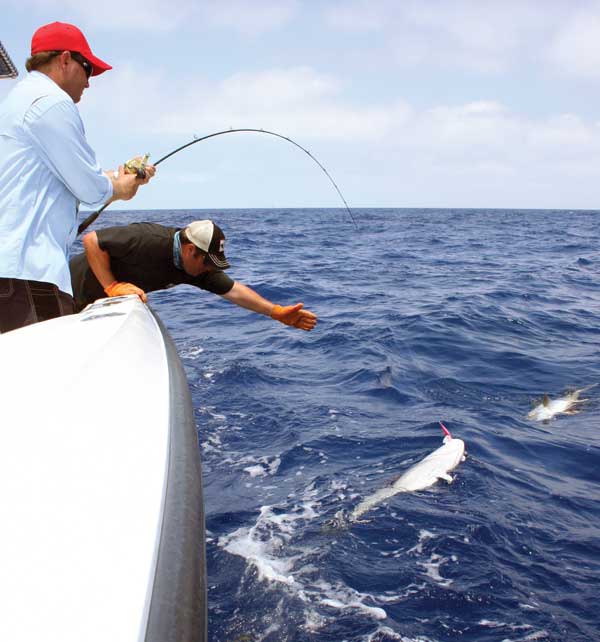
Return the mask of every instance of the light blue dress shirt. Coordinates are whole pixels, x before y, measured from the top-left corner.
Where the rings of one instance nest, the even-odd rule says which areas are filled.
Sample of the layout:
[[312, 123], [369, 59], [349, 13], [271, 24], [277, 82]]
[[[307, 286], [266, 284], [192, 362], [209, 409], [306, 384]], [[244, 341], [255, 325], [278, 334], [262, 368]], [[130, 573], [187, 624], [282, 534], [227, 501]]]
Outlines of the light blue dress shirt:
[[69, 249], [76, 236], [78, 208], [80, 201], [96, 209], [112, 197], [112, 184], [102, 171], [91, 148], [86, 141], [84, 127], [75, 103], [53, 80], [39, 72], [30, 72], [9, 94], [0, 107], [0, 277], [24, 279], [54, 283], [64, 292], [72, 294], [68, 261]]

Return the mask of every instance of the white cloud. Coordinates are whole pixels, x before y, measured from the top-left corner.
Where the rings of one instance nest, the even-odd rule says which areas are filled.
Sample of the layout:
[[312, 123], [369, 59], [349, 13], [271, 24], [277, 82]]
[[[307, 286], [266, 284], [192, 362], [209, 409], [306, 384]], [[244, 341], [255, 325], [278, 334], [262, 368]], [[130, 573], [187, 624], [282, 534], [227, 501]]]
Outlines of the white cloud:
[[[580, 203], [596, 204], [600, 151], [600, 125], [593, 122], [600, 66], [600, 2], [588, 0], [401, 0], [352, 0], [306, 3], [295, 0], [205, 0], [179, 0], [171, 5], [158, 0], [115, 7], [84, 0], [23, 0], [9, 10], [11, 50], [26, 49], [32, 26], [56, 18], [80, 25], [101, 57], [115, 63], [115, 71], [93, 79], [80, 107], [89, 138], [100, 159], [110, 163], [147, 150], [160, 155], [193, 137], [232, 127], [261, 127], [292, 137], [322, 160], [352, 200], [361, 200], [365, 205], [404, 204], [470, 205], [473, 188], [492, 205], [520, 204], [508, 199], [537, 185], [526, 203], [570, 206], [560, 193]], [[164, 189], [164, 200], [181, 198], [186, 186], [202, 185], [203, 195], [225, 175], [247, 181], [246, 193], [230, 191], [238, 206], [251, 205], [253, 160], [263, 152], [270, 173], [280, 173], [269, 189], [280, 189], [286, 201], [283, 176], [297, 171], [274, 162], [269, 146], [238, 144], [223, 136], [210, 157], [210, 144], [188, 165], [184, 162], [162, 167], [180, 180], [181, 190], [170, 190], [166, 180], [151, 189]], [[107, 34], [119, 53], [123, 42], [130, 43], [130, 63], [122, 64]], [[589, 82], [580, 93], [575, 90], [567, 75]], [[277, 50], [271, 69], [265, 60]], [[212, 201], [221, 203], [222, 189]], [[8, 92], [9, 80], [0, 89]]]
[[110, 83], [99, 78], [85, 94], [80, 107], [85, 120], [102, 122], [105, 118], [107, 104], [111, 106], [111, 126], [117, 131], [130, 133], [151, 130], [151, 136], [204, 134], [223, 129], [245, 127], [270, 129], [287, 136], [300, 137], [304, 140], [345, 140], [349, 138], [356, 142], [381, 140], [396, 128], [402, 127], [410, 116], [411, 110], [406, 103], [400, 100], [384, 105], [351, 106], [343, 101], [343, 85], [335, 78], [306, 67], [265, 70], [261, 72], [235, 74], [219, 82], [209, 83], [201, 78], [174, 79], [164, 70], [146, 70], [137, 65], [123, 65], [111, 74]]
[[595, 123], [586, 121], [577, 115], [565, 114], [535, 119], [511, 112], [498, 103], [473, 103], [455, 107], [439, 106], [416, 115], [414, 122], [408, 123], [412, 137], [410, 141], [416, 154], [424, 158], [440, 157], [450, 166], [454, 160], [467, 167], [505, 168], [512, 167], [513, 171], [529, 172], [532, 167], [543, 168], [553, 171], [558, 162], [577, 162], [592, 164], [600, 162], [600, 127]]
[[100, 30], [126, 31], [131, 29], [136, 32], [163, 33], [172, 32], [184, 26], [187, 30], [200, 32], [204, 30], [207, 24], [212, 28], [229, 29], [245, 35], [258, 35], [281, 28], [294, 18], [298, 10], [298, 0], [254, 0], [250, 2], [243, 0], [177, 0], [173, 2], [166, 2], [162, 0], [145, 0], [141, 3], [133, 2], [122, 2], [117, 5], [110, 2], [99, 3], [91, 0], [20, 0], [21, 7], [29, 7], [37, 11], [52, 11], [62, 21], [77, 23], [82, 29], [93, 28]]
[[595, 3], [594, 8], [584, 11], [577, 12], [557, 33], [548, 50], [548, 59], [555, 64], [563, 73], [572, 74], [595, 79], [600, 78], [600, 3]]
[[338, 29], [360, 32], [376, 32], [382, 43], [391, 53], [398, 64], [405, 66], [430, 65], [445, 67], [451, 66], [496, 71], [506, 68], [521, 40], [523, 33], [535, 23], [527, 3], [509, 1], [501, 3], [485, 1], [471, 2], [464, 0], [449, 2], [408, 0], [401, 3], [386, 0], [360, 1], [327, 9], [325, 15], [330, 25]]
[[114, 133], [144, 134], [150, 139], [178, 136], [189, 137], [231, 128], [262, 128], [295, 138], [300, 142], [331, 140], [344, 147], [349, 145], [378, 148], [383, 158], [387, 153], [407, 153], [421, 158], [470, 159], [500, 166], [508, 161], [520, 164], [527, 162], [549, 163], [558, 158], [600, 158], [600, 126], [574, 114], [555, 114], [549, 117], [530, 118], [512, 111], [498, 101], [486, 100], [468, 102], [458, 105], [440, 105], [420, 110], [398, 97], [390, 101], [359, 105], [350, 103], [345, 93], [347, 88], [336, 78], [308, 67], [282, 68], [236, 74], [219, 82], [209, 82], [203, 78], [174, 80], [165, 70], [145, 70], [137, 64], [114, 71], [109, 82], [102, 83], [101, 79], [85, 95], [80, 107], [85, 121], [102, 123], [106, 119], [107, 105], [111, 107], [110, 123]]
[[[170, 4], [160, 0], [145, 0], [143, 5], [127, 2], [115, 5], [89, 0], [20, 0], [21, 8], [39, 14], [52, 14], [62, 20], [75, 22], [84, 30], [109, 31], [121, 34], [129, 30], [133, 32], [132, 55], [143, 55], [145, 36], [175, 34], [183, 28], [187, 34], [222, 33], [229, 36], [256, 37], [285, 30], [303, 17], [315, 24], [315, 31], [329, 28], [333, 42], [342, 34], [364, 34], [370, 38], [350, 40], [347, 55], [352, 60], [374, 59], [378, 64], [388, 65], [391, 60], [399, 67], [467, 70], [487, 74], [500, 74], [530, 64], [555, 66], [563, 73], [593, 78], [600, 76], [600, 2], [596, 0], [546, 0], [542, 3], [538, 0], [427, 0], [349, 0], [345, 2], [302, 3], [298, 0], [179, 0]], [[229, 44], [224, 38], [223, 48]]]
[[117, 5], [110, 2], [97, 2], [90, 0], [20, 0], [21, 8], [28, 7], [36, 11], [46, 11], [54, 13], [57, 20], [75, 23], [84, 31], [88, 29], [116, 30], [121, 31], [133, 29], [137, 32], [169, 32], [187, 20], [193, 12], [194, 3], [189, 0], [183, 0], [171, 3], [166, 3], [162, 0], [144, 0], [143, 5], [133, 2], [122, 2]]
[[324, 8], [323, 13], [326, 21], [334, 28], [351, 32], [370, 32], [383, 31], [385, 27], [386, 22], [384, 18], [388, 7], [376, 0], [362, 0], [355, 2], [339, 3], [332, 7], [328, 7]]
[[585, 159], [588, 152], [597, 153], [600, 140], [600, 131], [594, 123], [586, 123], [581, 117], [571, 114], [557, 115], [539, 122], [532, 123], [527, 132], [527, 146], [542, 151], [547, 150], [556, 152], [556, 160], [575, 155]]
[[418, 117], [418, 127], [412, 131], [418, 131], [420, 138], [425, 138], [430, 145], [450, 149], [456, 149], [460, 150], [478, 148], [488, 150], [491, 157], [499, 150], [503, 149], [510, 139], [514, 139], [518, 135], [519, 125], [518, 121], [512, 116], [498, 103], [490, 101], [481, 101], [454, 107], [440, 106], [427, 110]]
[[269, 106], [286, 107], [321, 99], [334, 94], [339, 90], [340, 83], [333, 77], [318, 73], [308, 67], [299, 67], [290, 69], [276, 69], [253, 73], [248, 72], [236, 74], [224, 80], [217, 89], [224, 99], [239, 104], [243, 103], [246, 107]]
[[246, 0], [212, 0], [208, 2], [204, 2], [200, 11], [202, 17], [212, 24], [217, 26], [230, 28], [247, 35], [257, 35], [284, 27], [298, 14], [299, 4], [296, 0], [254, 0], [250, 2]]
[[[360, 34], [372, 34], [372, 46], [380, 55], [402, 67], [470, 70], [486, 74], [504, 73], [529, 63], [536, 64], [561, 61], [567, 69], [577, 69], [578, 64], [588, 68], [594, 67], [597, 59], [598, 35], [595, 17], [599, 3], [594, 2], [591, 9], [570, 28], [563, 28], [579, 5], [590, 5], [579, 0], [566, 3], [559, 0], [506, 0], [499, 2], [495, 0], [429, 0], [425, 3], [421, 0], [355, 0], [324, 9], [324, 20], [335, 30]], [[554, 57], [543, 55], [548, 43], [556, 40]], [[592, 55], [589, 64], [580, 60], [580, 54]]]

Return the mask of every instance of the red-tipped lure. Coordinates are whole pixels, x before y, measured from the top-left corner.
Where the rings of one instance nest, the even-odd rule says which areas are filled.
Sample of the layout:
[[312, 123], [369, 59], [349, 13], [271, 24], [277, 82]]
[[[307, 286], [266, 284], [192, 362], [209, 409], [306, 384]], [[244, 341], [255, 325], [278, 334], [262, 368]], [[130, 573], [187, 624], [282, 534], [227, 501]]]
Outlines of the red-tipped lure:
[[444, 433], [448, 439], [452, 439], [452, 435], [451, 434], [444, 424], [440, 421], [439, 423]]

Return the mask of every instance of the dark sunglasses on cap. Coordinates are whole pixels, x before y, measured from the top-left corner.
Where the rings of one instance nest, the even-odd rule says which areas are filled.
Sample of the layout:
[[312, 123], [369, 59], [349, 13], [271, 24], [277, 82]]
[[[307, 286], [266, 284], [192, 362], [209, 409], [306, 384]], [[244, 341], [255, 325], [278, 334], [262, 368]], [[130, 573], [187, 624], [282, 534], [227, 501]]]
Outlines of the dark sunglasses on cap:
[[82, 56], [77, 52], [70, 52], [72, 58], [82, 66], [86, 75], [88, 79], [90, 78], [93, 70], [91, 63]]

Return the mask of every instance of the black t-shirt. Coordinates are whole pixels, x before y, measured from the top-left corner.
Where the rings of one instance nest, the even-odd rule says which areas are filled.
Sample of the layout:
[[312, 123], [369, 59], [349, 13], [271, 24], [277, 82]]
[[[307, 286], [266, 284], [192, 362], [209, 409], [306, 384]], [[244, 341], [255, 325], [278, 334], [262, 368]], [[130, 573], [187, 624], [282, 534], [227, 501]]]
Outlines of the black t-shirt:
[[[173, 245], [174, 235], [181, 228], [167, 227], [152, 223], [134, 223], [129, 225], [104, 228], [96, 232], [100, 248], [110, 255], [111, 268], [116, 280], [133, 283], [146, 292], [164, 289], [180, 284], [189, 284], [220, 295], [226, 294], [234, 286], [234, 281], [222, 271], [216, 271], [193, 276], [175, 267], [173, 259]], [[103, 289], [90, 268], [85, 253], [72, 257], [70, 262], [71, 280], [77, 309], [81, 309], [95, 300], [106, 296]]]

